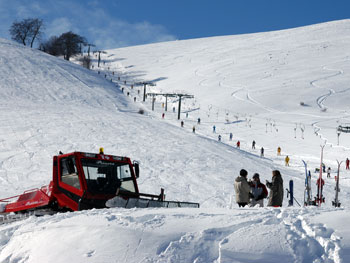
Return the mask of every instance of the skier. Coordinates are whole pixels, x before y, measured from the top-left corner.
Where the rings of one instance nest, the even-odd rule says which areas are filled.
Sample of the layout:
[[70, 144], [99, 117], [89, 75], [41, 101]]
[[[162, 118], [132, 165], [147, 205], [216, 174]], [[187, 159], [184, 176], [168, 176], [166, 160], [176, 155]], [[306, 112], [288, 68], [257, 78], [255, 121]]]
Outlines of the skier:
[[253, 140], [252, 145], [252, 149], [255, 149], [255, 144], [256, 144], [255, 140]]
[[260, 153], [261, 155], [259, 156], [264, 157], [264, 148], [262, 146]]
[[326, 170], [326, 167], [324, 163], [322, 163], [322, 170], [325, 174]]
[[239, 147], [240, 149], [240, 141], [237, 141], [236, 145], [238, 149]]
[[277, 155], [280, 156], [281, 154], [281, 147], [278, 147], [277, 150]]
[[197, 123], [200, 124], [201, 120], [202, 119], [198, 118]]
[[217, 126], [213, 125], [213, 133], [216, 133], [216, 127]]
[[289, 163], [290, 159], [288, 155], [285, 157], [285, 166], [289, 166]]
[[184, 127], [184, 123], [185, 122], [181, 121], [181, 127]]
[[229, 136], [230, 141], [232, 141], [233, 135], [231, 132]]
[[268, 195], [268, 192], [265, 185], [260, 182], [259, 174], [257, 173], [256, 172], [253, 176], [253, 180], [249, 183], [251, 188], [251, 196], [250, 207], [255, 207], [253, 206], [259, 205], [259, 207], [264, 207], [264, 197], [265, 199]]
[[346, 162], [346, 170], [349, 170], [350, 168], [349, 169], [350, 161], [347, 157]]
[[193, 133], [195, 133], [195, 127], [194, 125], [192, 131], [193, 129]]
[[234, 186], [236, 194], [236, 201], [239, 207], [243, 207], [247, 205], [249, 203], [250, 191], [250, 187], [247, 181], [247, 177], [248, 173], [245, 169], [241, 169], [240, 174], [235, 180]]
[[173, 111], [175, 114], [175, 107], [173, 107]]
[[331, 172], [331, 168], [329, 167], [328, 166], [327, 173], [327, 178], [328, 178], [332, 177], [330, 176]]
[[165, 114], [165, 113], [162, 113], [162, 117], [164, 120]]
[[283, 180], [281, 175], [279, 171], [278, 170], [274, 170], [272, 173], [272, 182], [266, 181], [266, 185], [270, 190], [268, 206], [278, 207], [282, 206], [283, 200], [283, 193], [284, 195], [283, 186]]
[[221, 135], [218, 135], [218, 141], [221, 141]]

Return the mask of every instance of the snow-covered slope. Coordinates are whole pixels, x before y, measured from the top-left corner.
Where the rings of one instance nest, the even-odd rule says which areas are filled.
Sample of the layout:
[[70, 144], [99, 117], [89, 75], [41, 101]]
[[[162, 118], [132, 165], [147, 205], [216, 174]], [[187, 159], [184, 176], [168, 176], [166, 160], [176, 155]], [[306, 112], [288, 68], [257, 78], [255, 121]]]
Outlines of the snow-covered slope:
[[[151, 91], [169, 93], [184, 91], [195, 96], [195, 100], [188, 100], [184, 108], [188, 110], [189, 118], [184, 120], [190, 130], [194, 123], [198, 133], [214, 138], [221, 134], [223, 142], [234, 146], [237, 140], [241, 140], [242, 150], [259, 155], [260, 148], [264, 146], [266, 157], [274, 160], [274, 164], [284, 164], [284, 158], [287, 154], [291, 159], [291, 167], [303, 173], [302, 159], [308, 162], [310, 171], [320, 166], [320, 145], [326, 144], [324, 158], [325, 165], [331, 167], [334, 176], [337, 169], [337, 160], [343, 161], [342, 168], [345, 168], [344, 160], [350, 156], [350, 136], [342, 133], [339, 138], [339, 146], [336, 128], [340, 125], [350, 126], [349, 112], [350, 90], [348, 86], [350, 65], [349, 61], [350, 47], [350, 19], [281, 31], [244, 35], [219, 37], [172, 42], [133, 47], [109, 51], [105, 58], [109, 68], [121, 72], [121, 79], [133, 83], [141, 79], [156, 80], [157, 86], [148, 88]], [[276, 157], [276, 151], [279, 145], [282, 149], [282, 157]], [[257, 144], [257, 150], [251, 151], [251, 144], [254, 139]], [[330, 184], [329, 191], [333, 190], [334, 180], [325, 183]], [[347, 177], [341, 183], [350, 186], [350, 182]], [[212, 135], [212, 127], [215, 123], [217, 134]], [[202, 125], [196, 125], [198, 116], [202, 121]], [[234, 140], [229, 142], [229, 135], [232, 131]], [[158, 113], [163, 110], [158, 102]], [[119, 61], [114, 61], [115, 56], [123, 59]], [[164, 102], [164, 98], [156, 98]], [[171, 107], [177, 105], [175, 101]]]
[[[325, 181], [326, 208], [288, 208], [286, 199], [283, 208], [235, 208], [233, 182], [241, 168], [247, 168], [250, 177], [254, 172], [260, 172], [262, 181], [271, 178], [271, 170], [280, 169], [286, 184], [290, 179], [294, 179], [297, 200], [303, 200], [304, 174], [301, 159], [307, 160], [312, 170], [319, 165], [319, 146], [326, 138], [325, 162], [336, 171], [335, 159], [343, 160], [349, 152], [350, 140], [342, 133], [338, 147], [335, 126], [347, 122], [349, 96], [346, 85], [349, 79], [347, 72], [350, 38], [348, 34], [350, 22], [346, 20], [336, 22], [277, 32], [170, 42], [108, 51], [101, 68], [101, 74], [4, 40], [0, 40], [0, 148], [0, 197], [5, 197], [49, 183], [51, 176], [51, 157], [59, 152], [82, 151], [95, 152], [102, 145], [109, 154], [129, 156], [141, 162], [140, 191], [158, 193], [161, 187], [165, 188], [167, 199], [201, 202], [201, 209], [116, 209], [87, 211], [35, 218], [0, 226], [0, 262], [262, 262], [279, 262], [282, 256], [286, 262], [346, 262], [349, 258], [350, 243], [346, 236], [348, 231], [342, 222], [348, 220], [349, 209], [345, 203], [350, 197], [348, 173], [342, 170], [342, 189], [340, 197], [346, 208], [334, 209], [330, 207], [335, 179]], [[137, 85], [132, 90], [130, 84], [151, 79], [158, 84], [148, 90], [159, 92], [186, 92], [195, 95], [195, 100], [185, 100], [183, 107], [188, 113], [184, 128], [180, 127], [175, 113], [169, 112], [161, 120], [161, 100], [157, 98], [156, 109], [152, 113], [150, 101], [142, 104]], [[284, 167], [283, 159], [286, 154], [291, 156], [291, 167]], [[251, 140], [257, 140], [257, 150], [250, 150]], [[276, 157], [276, 147], [281, 145], [283, 156]], [[265, 159], [258, 155], [262, 145], [265, 149]], [[243, 141], [241, 149], [234, 148], [237, 140]], [[234, 133], [234, 141], [227, 140], [229, 132]], [[137, 114], [141, 107], [146, 109], [146, 115]], [[171, 101], [169, 108], [175, 106], [177, 101]], [[216, 125], [216, 134], [212, 132], [212, 125]], [[222, 142], [217, 141], [218, 134], [222, 135]], [[198, 116], [202, 120], [200, 125], [196, 124]], [[116, 84], [124, 88], [124, 95]], [[303, 140], [300, 131], [305, 128]], [[197, 133], [192, 133], [193, 124]], [[300, 106], [301, 101], [308, 106]]]

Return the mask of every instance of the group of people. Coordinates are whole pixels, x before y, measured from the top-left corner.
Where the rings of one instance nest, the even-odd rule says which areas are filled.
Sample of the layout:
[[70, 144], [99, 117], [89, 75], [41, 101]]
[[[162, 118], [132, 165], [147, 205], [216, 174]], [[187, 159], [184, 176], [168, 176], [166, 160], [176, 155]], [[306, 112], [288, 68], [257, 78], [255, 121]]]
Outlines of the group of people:
[[[281, 175], [279, 171], [277, 170], [272, 171], [272, 182], [266, 181], [266, 187], [260, 180], [260, 175], [257, 173], [253, 174], [252, 180], [247, 181], [248, 173], [245, 169], [242, 169], [239, 176], [235, 180], [234, 186], [236, 194], [236, 201], [239, 207], [244, 207], [248, 205], [251, 207], [257, 206], [262, 207], [264, 206], [264, 199], [269, 196], [268, 206], [278, 207], [282, 206], [283, 198], [283, 180]], [[271, 189], [268, 196], [267, 188]]]

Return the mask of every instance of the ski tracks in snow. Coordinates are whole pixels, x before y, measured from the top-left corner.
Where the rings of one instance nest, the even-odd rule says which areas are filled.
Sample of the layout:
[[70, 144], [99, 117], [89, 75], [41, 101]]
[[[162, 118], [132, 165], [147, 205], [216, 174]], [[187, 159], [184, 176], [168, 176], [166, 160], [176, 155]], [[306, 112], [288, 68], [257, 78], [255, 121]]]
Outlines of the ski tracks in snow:
[[[310, 82], [310, 85], [315, 87], [318, 88], [323, 88], [315, 83], [322, 80], [327, 80], [327, 79], [335, 77], [344, 73], [343, 70], [340, 70], [328, 68], [325, 66], [323, 66], [324, 71], [325, 70], [331, 71], [335, 71], [337, 72], [328, 76], [317, 79]], [[327, 108], [324, 104], [325, 100], [332, 95], [336, 93], [333, 89], [329, 89], [329, 92], [320, 96], [316, 99], [316, 102], [319, 107], [322, 111], [326, 111], [327, 109]]]

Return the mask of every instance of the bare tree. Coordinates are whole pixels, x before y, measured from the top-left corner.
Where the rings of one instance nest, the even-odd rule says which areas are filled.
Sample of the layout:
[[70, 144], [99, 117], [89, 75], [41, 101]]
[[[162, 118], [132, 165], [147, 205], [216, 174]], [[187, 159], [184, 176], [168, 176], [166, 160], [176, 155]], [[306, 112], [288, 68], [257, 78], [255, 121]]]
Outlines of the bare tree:
[[69, 60], [71, 56], [78, 54], [80, 51], [80, 44], [82, 44], [86, 45], [87, 42], [85, 38], [74, 33], [70, 31], [69, 32], [63, 33], [57, 40], [62, 50], [62, 55], [64, 55], [64, 59]]
[[25, 46], [30, 45], [32, 48], [35, 41], [35, 40], [40, 39], [40, 38], [43, 33], [42, 31], [44, 26], [43, 24], [43, 20], [42, 19], [34, 18], [28, 18], [18, 22], [13, 22], [9, 31], [12, 38], [14, 40], [25, 45]]
[[41, 43], [39, 49], [49, 54], [54, 56], [58, 56], [63, 54], [63, 50], [62, 49], [61, 44], [59, 41], [57, 36], [52, 36], [49, 40], [43, 43]]

